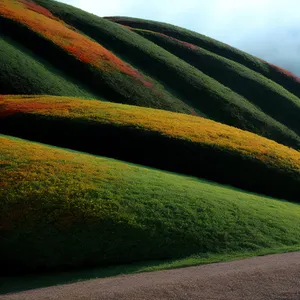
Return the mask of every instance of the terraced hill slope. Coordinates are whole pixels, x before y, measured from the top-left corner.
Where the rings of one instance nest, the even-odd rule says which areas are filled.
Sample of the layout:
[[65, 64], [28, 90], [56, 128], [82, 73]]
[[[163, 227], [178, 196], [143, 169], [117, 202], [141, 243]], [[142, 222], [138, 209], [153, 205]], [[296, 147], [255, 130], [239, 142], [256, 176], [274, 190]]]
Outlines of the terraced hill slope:
[[162, 169], [196, 176], [228, 184], [255, 192], [297, 201], [300, 190], [300, 153], [275, 142], [251, 133], [196, 116], [191, 116], [164, 111], [92, 100], [80, 100], [75, 98], [57, 97], [37, 97], [1, 96], [0, 101], [0, 125], [3, 133], [45, 143], [111, 157]]
[[2, 274], [129, 263], [147, 260], [182, 258], [191, 255], [216, 255], [220, 260], [225, 255], [274, 251], [279, 248], [283, 251], [299, 246], [300, 206], [282, 200], [299, 202], [300, 182], [300, 79], [289, 73], [229, 46], [196, 33], [167, 24], [121, 17], [102, 18], [61, 3], [49, 0], [0, 0], [0, 261]]
[[[177, 56], [177, 51], [170, 52], [140, 36], [128, 29], [109, 21], [58, 2], [40, 0], [36, 2], [1, 0], [1, 33], [21, 43], [60, 70], [66, 73], [74, 79], [79, 80], [101, 98], [111, 101], [163, 109], [191, 114], [196, 114], [265, 136], [292, 147], [299, 148], [299, 119], [295, 116], [299, 113], [300, 99], [289, 92], [286, 84], [280, 86], [264, 77], [266, 73], [262, 71], [253, 84], [259, 97], [248, 97], [249, 93], [243, 93], [232, 88], [230, 84], [221, 81], [218, 76], [208, 74]], [[249, 72], [249, 76], [242, 81], [251, 91], [254, 87], [248, 83], [250, 79], [256, 77], [256, 73], [251, 72], [246, 64], [240, 68]], [[285, 80], [294, 84], [294, 77], [289, 77]], [[21, 92], [16, 88], [12, 93], [17, 94]], [[32, 90], [31, 94], [37, 94], [40, 92]], [[48, 94], [56, 95], [49, 90]], [[233, 62], [232, 69], [237, 66]], [[242, 72], [238, 69], [236, 73]]]
[[146, 20], [124, 17], [109, 17], [108, 19], [128, 27], [131, 28], [144, 29], [167, 35], [175, 39], [181, 40], [187, 46], [197, 46], [241, 64], [263, 75], [280, 84], [297, 96], [300, 96], [299, 82], [299, 78], [290, 72], [279, 67], [268, 63], [260, 59], [239, 50], [228, 45], [205, 36], [173, 25]]

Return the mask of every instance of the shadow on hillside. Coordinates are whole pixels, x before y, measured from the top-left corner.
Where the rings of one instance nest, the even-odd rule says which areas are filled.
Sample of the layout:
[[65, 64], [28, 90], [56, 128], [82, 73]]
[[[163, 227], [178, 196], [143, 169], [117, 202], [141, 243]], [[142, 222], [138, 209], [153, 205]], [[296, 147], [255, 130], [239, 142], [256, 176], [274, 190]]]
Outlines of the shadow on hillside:
[[53, 286], [78, 282], [93, 279], [109, 277], [126, 274], [133, 273], [137, 273], [145, 270], [146, 268], [156, 266], [162, 263], [162, 261], [151, 261], [147, 262], [142, 262], [137, 264], [127, 265], [121, 265], [113, 266], [102, 268], [94, 268], [78, 270], [74, 271], [43, 273], [34, 273], [29, 275], [19, 276], [0, 277], [0, 295], [25, 291], [28, 290]]
[[187, 257], [181, 259], [159, 260], [146, 261], [132, 264], [120, 265], [98, 268], [93, 268], [78, 270], [72, 270], [61, 272], [35, 273], [35, 274], [20, 276], [0, 277], [0, 295], [25, 291], [53, 286], [73, 283], [100, 278], [104, 278], [122, 275], [153, 271], [157, 271], [187, 267], [198, 266], [202, 264], [206, 264], [226, 262], [260, 256], [276, 254], [281, 254], [291, 252], [296, 252], [300, 251], [300, 244], [280, 247], [278, 248], [262, 248], [255, 251], [240, 251], [228, 253], [204, 253]]

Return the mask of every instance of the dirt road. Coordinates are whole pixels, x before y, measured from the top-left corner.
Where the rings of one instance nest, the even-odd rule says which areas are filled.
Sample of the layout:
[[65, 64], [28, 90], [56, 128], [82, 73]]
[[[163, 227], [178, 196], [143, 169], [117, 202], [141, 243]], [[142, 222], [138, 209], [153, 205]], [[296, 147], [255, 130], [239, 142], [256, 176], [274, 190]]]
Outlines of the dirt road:
[[167, 300], [173, 299], [206, 300], [260, 300], [264, 299], [269, 300], [273, 299], [280, 300], [300, 300], [300, 252], [260, 257], [225, 263], [220, 263], [173, 270], [114, 277], [105, 279], [100, 279], [65, 285], [0, 296], [0, 300], [96, 300], [100, 299], [113, 300], [133, 299], [140, 300], [160, 299]]

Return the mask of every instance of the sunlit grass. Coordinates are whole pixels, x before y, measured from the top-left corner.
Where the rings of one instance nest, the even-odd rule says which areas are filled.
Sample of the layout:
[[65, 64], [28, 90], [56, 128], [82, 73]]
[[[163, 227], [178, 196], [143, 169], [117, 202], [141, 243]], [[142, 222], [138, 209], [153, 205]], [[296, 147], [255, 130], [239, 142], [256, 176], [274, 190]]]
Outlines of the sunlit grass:
[[93, 267], [110, 264], [121, 264], [149, 260], [182, 258], [191, 255], [217, 254], [232, 253], [237, 256], [246, 252], [265, 251], [283, 247], [294, 247], [299, 244], [300, 232], [299, 228], [300, 209], [298, 205], [244, 192], [236, 189], [193, 178], [142, 167], [113, 160], [50, 147], [5, 136], [0, 136], [0, 197], [1, 201], [0, 212], [1, 219], [0, 228], [1, 239], [0, 246], [1, 273], [47, 269], [67, 269], [71, 267]]
[[198, 143], [213, 145], [222, 149], [222, 147], [248, 155], [252, 156], [260, 160], [279, 167], [286, 167], [297, 170], [300, 170], [300, 153], [292, 148], [286, 147], [271, 140], [263, 138], [255, 134], [203, 118], [189, 115], [173, 113], [161, 110], [157, 110], [138, 107], [91, 100], [82, 100], [73, 98], [44, 96], [30, 96], [26, 97], [14, 96], [3, 96], [0, 99], [1, 110], [0, 111], [0, 117], [3, 117], [19, 113], [26, 113], [56, 117], [62, 117], [70, 119], [84, 119], [88, 121], [93, 121], [101, 123], [111, 123], [126, 126], [131, 126], [161, 133], [162, 134], [168, 136]]
[[300, 190], [300, 155], [298, 151], [252, 133], [245, 131], [203, 118], [159, 110], [92, 100], [82, 100], [77, 98], [42, 96], [1, 96], [0, 101], [0, 120], [3, 133], [101, 155], [117, 158], [166, 170], [179, 172], [228, 184], [251, 191], [298, 202], [298, 194]]

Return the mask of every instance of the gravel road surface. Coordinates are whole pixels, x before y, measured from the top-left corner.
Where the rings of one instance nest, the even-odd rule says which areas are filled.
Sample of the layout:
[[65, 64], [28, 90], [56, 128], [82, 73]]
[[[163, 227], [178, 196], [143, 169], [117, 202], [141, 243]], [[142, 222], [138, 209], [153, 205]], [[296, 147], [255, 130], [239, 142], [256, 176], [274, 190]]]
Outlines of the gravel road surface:
[[149, 273], [142, 273], [134, 275], [125, 275], [70, 284], [33, 290], [0, 296], [0, 300], [99, 300], [121, 300], [125, 299], [148, 300], [159, 299], [168, 300], [172, 299], [207, 300], [266, 300], [300, 300], [300, 252], [259, 257], [224, 263], [219, 263], [179, 269]]

